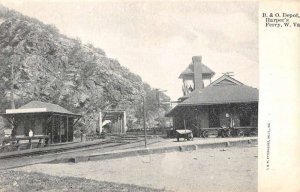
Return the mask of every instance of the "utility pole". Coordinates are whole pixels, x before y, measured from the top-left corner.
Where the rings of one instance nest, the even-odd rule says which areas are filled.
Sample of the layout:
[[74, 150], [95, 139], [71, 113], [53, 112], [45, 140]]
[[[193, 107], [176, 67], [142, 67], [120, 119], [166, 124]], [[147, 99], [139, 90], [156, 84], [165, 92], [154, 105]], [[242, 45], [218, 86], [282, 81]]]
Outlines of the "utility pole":
[[14, 63], [12, 60], [11, 65], [11, 95], [10, 93], [11, 99], [11, 108], [14, 109], [15, 109], [14, 96], [14, 83], [15, 85], [14, 78]]
[[160, 99], [160, 92], [165, 92], [168, 90], [161, 90], [157, 88], [155, 89], [156, 93], [156, 99], [158, 107], [160, 107], [161, 102]]
[[143, 122], [144, 134], [145, 144], [145, 148], [147, 148], [147, 138], [146, 123], [146, 118], [145, 103], [145, 95], [143, 95]]

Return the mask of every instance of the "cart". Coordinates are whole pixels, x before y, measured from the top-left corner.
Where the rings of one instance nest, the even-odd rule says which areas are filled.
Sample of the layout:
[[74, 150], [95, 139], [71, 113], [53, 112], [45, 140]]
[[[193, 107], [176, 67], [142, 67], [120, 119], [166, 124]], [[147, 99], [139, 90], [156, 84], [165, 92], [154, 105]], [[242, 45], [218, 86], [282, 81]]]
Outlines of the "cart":
[[192, 131], [187, 129], [182, 129], [184, 130], [176, 130], [177, 141], [179, 141], [179, 138], [183, 138], [189, 141], [192, 140], [193, 140], [193, 135]]

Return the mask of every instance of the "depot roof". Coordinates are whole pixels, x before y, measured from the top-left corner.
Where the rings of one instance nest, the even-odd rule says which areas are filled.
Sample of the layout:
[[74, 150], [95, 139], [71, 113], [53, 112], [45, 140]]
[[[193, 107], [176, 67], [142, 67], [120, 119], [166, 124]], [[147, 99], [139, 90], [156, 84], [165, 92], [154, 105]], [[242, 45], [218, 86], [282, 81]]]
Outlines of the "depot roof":
[[186, 99], [173, 108], [166, 116], [172, 116], [175, 111], [179, 108], [186, 106], [212, 105], [220, 104], [243, 103], [251, 103], [258, 102], [259, 98], [259, 94], [258, 89], [243, 84], [236, 80], [231, 77], [222, 76], [222, 77], [213, 82], [208, 86], [204, 88], [199, 90], [195, 90], [188, 95], [186, 95]]

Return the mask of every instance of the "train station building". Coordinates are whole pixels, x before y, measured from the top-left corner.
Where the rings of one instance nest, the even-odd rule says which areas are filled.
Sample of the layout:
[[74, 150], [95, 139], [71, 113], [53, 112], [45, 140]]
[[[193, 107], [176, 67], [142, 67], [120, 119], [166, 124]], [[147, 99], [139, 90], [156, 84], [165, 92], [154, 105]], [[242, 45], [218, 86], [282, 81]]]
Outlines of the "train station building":
[[[211, 79], [215, 74], [214, 72], [202, 63], [202, 56], [196, 56], [192, 58], [192, 63], [179, 76], [183, 81], [182, 92], [183, 90], [183, 96], [178, 99], [178, 104], [165, 116], [172, 117], [174, 130], [186, 128], [192, 130], [195, 136], [199, 136], [200, 129], [227, 127], [231, 126], [239, 128], [257, 128], [258, 122], [258, 108], [259, 94], [258, 89], [248, 86], [235, 79], [229, 74], [225, 74], [211, 83]], [[205, 88], [203, 80], [208, 80], [209, 83]]]

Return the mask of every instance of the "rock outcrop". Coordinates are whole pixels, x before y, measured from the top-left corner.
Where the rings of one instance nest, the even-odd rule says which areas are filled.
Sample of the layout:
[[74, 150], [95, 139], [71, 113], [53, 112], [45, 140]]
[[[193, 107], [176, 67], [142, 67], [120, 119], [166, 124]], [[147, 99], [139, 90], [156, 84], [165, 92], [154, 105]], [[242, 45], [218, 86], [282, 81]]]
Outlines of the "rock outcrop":
[[[141, 96], [144, 91], [144, 84], [139, 76], [131, 72], [116, 60], [107, 57], [102, 49], [97, 48], [90, 44], [83, 44], [77, 39], [68, 38], [64, 35], [59, 33], [58, 29], [51, 25], [47, 25], [41, 22], [36, 19], [27, 17], [17, 12], [1, 7], [0, 12], [0, 64], [1, 68], [0, 75], [0, 103], [2, 113], [10, 104], [10, 94], [12, 81], [14, 84], [14, 94], [16, 106], [17, 107], [33, 100], [38, 100], [58, 104], [72, 111], [83, 115], [80, 125], [81, 129], [91, 130], [95, 129], [98, 111], [107, 108], [122, 108], [127, 110], [128, 116], [128, 121], [133, 122], [137, 121], [138, 115], [135, 113], [139, 112], [141, 103]], [[14, 70], [13, 81], [12, 79], [12, 67]], [[150, 88], [150, 92], [155, 91]], [[149, 94], [149, 90], [145, 92]]]

